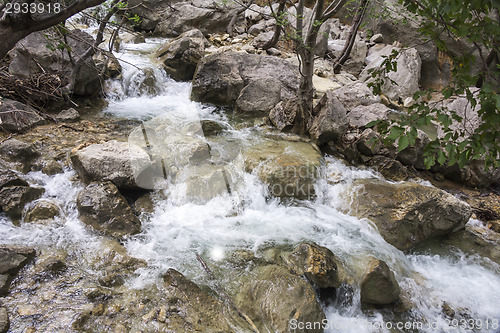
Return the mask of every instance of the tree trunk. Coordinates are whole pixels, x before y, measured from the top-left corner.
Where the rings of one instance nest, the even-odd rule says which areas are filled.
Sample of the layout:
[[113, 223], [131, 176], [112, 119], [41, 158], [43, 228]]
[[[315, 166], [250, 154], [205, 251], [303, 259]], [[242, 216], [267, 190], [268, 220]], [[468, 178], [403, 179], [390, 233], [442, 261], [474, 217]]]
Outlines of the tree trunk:
[[310, 50], [308, 49], [304, 49], [299, 54], [301, 61], [301, 77], [298, 95], [299, 101], [299, 106], [292, 132], [303, 135], [308, 134], [308, 129], [311, 121], [313, 106], [314, 88], [312, 79], [314, 72], [314, 49]]

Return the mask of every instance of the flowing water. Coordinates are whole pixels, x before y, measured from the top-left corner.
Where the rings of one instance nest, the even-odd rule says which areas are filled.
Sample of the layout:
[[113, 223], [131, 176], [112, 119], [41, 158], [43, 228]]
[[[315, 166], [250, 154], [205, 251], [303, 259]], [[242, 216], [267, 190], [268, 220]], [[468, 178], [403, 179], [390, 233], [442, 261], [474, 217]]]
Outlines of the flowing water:
[[[245, 249], [259, 254], [267, 248], [306, 241], [311, 241], [328, 248], [346, 263], [346, 268], [356, 276], [362, 272], [368, 256], [374, 256], [385, 261], [394, 272], [406, 298], [414, 307], [406, 314], [398, 317], [385, 310], [361, 309], [359, 288], [355, 287], [350, 298], [339, 294], [334, 303], [324, 306], [330, 326], [325, 332], [496, 332], [500, 311], [500, 267], [488, 259], [449, 246], [438, 254], [429, 249], [404, 253], [385, 242], [370, 221], [349, 215], [349, 199], [355, 179], [380, 177], [371, 170], [351, 167], [332, 157], [327, 157], [322, 179], [317, 182], [317, 196], [314, 200], [283, 202], [269, 197], [267, 187], [258, 180], [257, 176], [243, 171], [240, 150], [252, 143], [267, 140], [270, 131], [267, 127], [241, 128], [227, 111], [190, 101], [190, 83], [179, 83], [170, 79], [148, 57], [164, 41], [149, 39], [146, 44], [125, 44], [122, 52], [116, 54], [124, 67], [123, 80], [107, 82], [109, 105], [102, 111], [112, 117], [134, 119], [147, 122], [160, 116], [174, 133], [177, 121], [213, 120], [223, 124], [227, 129], [221, 136], [199, 139], [206, 141], [232, 171], [233, 191], [199, 201], [194, 200], [187, 194], [185, 177], [157, 190], [154, 196], [155, 208], [153, 213], [142, 215], [142, 233], [126, 240], [125, 245], [131, 256], [144, 259], [148, 265], [138, 270], [136, 276], [126, 281], [127, 286], [138, 289], [160, 282], [160, 275], [172, 266], [197, 283], [207, 284], [206, 275], [194, 256], [199, 252], [210, 265], [217, 265], [234, 250]], [[75, 198], [82, 185], [73, 179], [75, 172], [69, 169], [62, 174], [48, 176], [34, 171], [26, 176], [29, 181], [46, 187], [44, 198], [57, 201], [65, 214], [62, 218], [49, 226], [23, 223], [16, 227], [5, 217], [0, 218], [1, 243], [32, 246], [45, 253], [64, 249], [68, 254], [67, 260], [78, 264], [71, 267], [75, 276], [101, 276], [95, 263], [105, 242], [104, 238], [96, 235], [79, 221]], [[45, 310], [37, 316], [24, 320], [14, 315], [12, 332], [19, 332], [36, 323], [44, 332], [56, 331], [72, 320], [72, 310], [86, 307], [84, 298], [78, 291], [86, 286], [76, 278], [72, 283], [61, 283], [66, 289], [57, 287], [50, 293], [49, 287], [37, 287], [37, 281], [17, 281], [12, 292], [5, 300], [6, 306], [15, 310], [27, 303]], [[475, 324], [467, 324], [475, 330], [470, 330], [446, 319], [442, 310], [443, 301], [454, 309], [462, 309]], [[419, 328], [413, 329], [387, 329], [399, 322]], [[222, 282], [227, 284], [231, 274], [226, 274]]]

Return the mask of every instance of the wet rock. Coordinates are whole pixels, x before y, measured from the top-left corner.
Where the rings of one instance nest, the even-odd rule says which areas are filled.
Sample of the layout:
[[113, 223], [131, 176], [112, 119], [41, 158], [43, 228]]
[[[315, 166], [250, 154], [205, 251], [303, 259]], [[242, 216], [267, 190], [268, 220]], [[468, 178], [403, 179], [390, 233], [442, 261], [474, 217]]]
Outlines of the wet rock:
[[386, 106], [380, 103], [376, 103], [368, 105], [360, 105], [351, 110], [347, 115], [348, 120], [350, 125], [356, 127], [364, 127], [371, 122], [377, 120], [387, 120], [390, 109]]
[[[169, 269], [163, 276], [164, 282], [165, 294], [168, 298], [170, 307], [166, 312], [170, 312], [166, 323], [171, 330], [178, 332], [185, 331], [184, 327], [190, 327], [190, 331], [209, 332], [231, 332], [234, 330], [228, 325], [227, 314], [224, 303], [210, 295], [193, 282], [189, 280], [176, 270]], [[158, 315], [155, 309], [154, 316]], [[247, 327], [243, 328], [247, 330], [251, 328]]]
[[77, 205], [80, 215], [80, 219], [85, 223], [104, 233], [113, 237], [120, 238], [140, 232], [141, 227], [141, 223], [133, 213], [126, 200], [118, 191], [115, 185], [110, 182], [98, 183], [93, 182], [81, 191], [77, 198]]
[[85, 183], [89, 183], [93, 181], [101, 181], [108, 180], [114, 183], [117, 187], [127, 189], [141, 189], [136, 184], [132, 167], [134, 161], [141, 161], [145, 159], [149, 160], [149, 156], [142, 150], [130, 150], [128, 142], [121, 142], [114, 140], [99, 144], [94, 144], [79, 150], [72, 151], [71, 156], [72, 163], [79, 176]]
[[[241, 281], [241, 286], [235, 298], [236, 305], [240, 310], [251, 318], [260, 331], [265, 331], [272, 330], [278, 332], [290, 332], [289, 323], [293, 318], [298, 322], [320, 322], [326, 318], [324, 313], [318, 301], [314, 290], [311, 285], [299, 277], [290, 273], [288, 269], [282, 266], [272, 265], [266, 265], [268, 266], [258, 267], [251, 271], [251, 276], [248, 281]], [[322, 332], [322, 329], [311, 329], [306, 332]]]
[[0, 154], [3, 161], [5, 165], [11, 168], [24, 173], [31, 171], [31, 167], [34, 161], [40, 154], [37, 152], [32, 144], [19, 140], [12, 138], [0, 143]]
[[408, 97], [412, 97], [419, 89], [419, 83], [421, 67], [421, 60], [417, 50], [413, 48], [403, 49], [390, 45], [377, 52], [372, 54], [367, 57], [367, 65], [360, 76], [361, 79], [367, 81], [371, 79], [371, 76], [368, 70], [379, 68], [385, 59], [384, 57], [389, 56], [393, 50], [399, 51], [399, 55], [396, 59], [397, 63], [397, 70], [386, 74], [385, 81], [381, 89], [382, 93], [388, 97], [391, 101], [403, 101]]
[[201, 120], [201, 124], [204, 136], [214, 136], [219, 134], [225, 130], [226, 129], [224, 125], [223, 124], [216, 121], [208, 120]]
[[150, 193], [146, 193], [138, 198], [133, 204], [131, 208], [137, 216], [143, 213], [152, 213], [154, 210], [154, 202], [152, 198]]
[[49, 200], [39, 200], [33, 207], [28, 210], [24, 219], [25, 223], [26, 222], [47, 223], [53, 220], [61, 214], [59, 206], [55, 203]]
[[409, 176], [408, 169], [400, 162], [391, 158], [383, 156], [377, 155], [372, 158], [369, 163], [370, 166], [374, 166], [378, 172], [379, 172], [387, 179], [398, 181], [402, 181], [407, 180]]
[[66, 263], [68, 253], [63, 249], [58, 249], [56, 250], [49, 250], [51, 251], [43, 250], [42, 252], [38, 257], [34, 269], [37, 276], [37, 280], [45, 280], [49, 279], [53, 277], [60, 272], [67, 268]]
[[384, 261], [373, 258], [368, 266], [368, 270], [361, 283], [361, 302], [365, 304], [385, 305], [393, 303], [398, 300], [400, 292], [400, 288], [395, 278], [393, 273]]
[[217, 53], [204, 57], [200, 62], [194, 77], [191, 98], [196, 101], [211, 103], [219, 105], [233, 105], [240, 94], [241, 90], [250, 83], [269, 78], [269, 73], [274, 73], [273, 78], [280, 81], [281, 93], [281, 98], [286, 99], [294, 96], [299, 84], [298, 68], [285, 60], [275, 57], [264, 55], [249, 54], [244, 52], [236, 52], [231, 51], [227, 52]]
[[268, 115], [270, 110], [281, 100], [281, 89], [279, 80], [272, 78], [265, 79], [251, 82], [242, 89], [236, 101], [236, 106], [235, 110], [236, 112], [246, 116], [257, 116]]
[[462, 228], [469, 219], [472, 213], [470, 206], [466, 203], [456, 198], [450, 194], [437, 188], [425, 186], [414, 183], [393, 184], [374, 180], [367, 180], [360, 183], [359, 190], [354, 195], [353, 212], [356, 216], [369, 218], [374, 222], [383, 238], [389, 243], [401, 250], [406, 250], [432, 237], [449, 234], [458, 229]]
[[316, 288], [338, 288], [342, 282], [338, 267], [339, 259], [328, 249], [313, 243], [301, 243], [289, 254], [283, 255], [283, 260], [294, 274], [301, 275], [305, 275], [309, 281], [311, 281]]
[[196, 69], [197, 64], [204, 55], [205, 46], [210, 45], [199, 29], [195, 29], [186, 32], [165, 44], [156, 52], [155, 57], [161, 61], [165, 70], [174, 80], [181, 81], [187, 81], [192, 79]]
[[19, 133], [24, 132], [30, 128], [46, 123], [45, 119], [38, 115], [37, 111], [33, 108], [20, 102], [8, 99], [2, 99], [0, 102], [0, 127], [6, 131], [10, 132]]
[[422, 170], [426, 169], [424, 162], [424, 150], [427, 144], [431, 141], [428, 135], [424, 131], [417, 129], [417, 137], [415, 141], [414, 145], [409, 146], [400, 152], [396, 154], [396, 159], [406, 165], [415, 167], [417, 169]]
[[269, 112], [269, 118], [272, 124], [279, 130], [284, 132], [288, 132], [293, 128], [297, 114], [298, 110], [298, 99], [288, 99], [280, 102]]
[[53, 175], [64, 172], [62, 167], [56, 160], [52, 159], [51, 159], [44, 164], [42, 168], [42, 172], [48, 175]]
[[300, 199], [312, 198], [315, 194], [314, 185], [320, 174], [320, 169], [324, 161], [321, 154], [313, 145], [303, 142], [297, 142], [273, 140], [264, 140], [250, 147], [243, 152], [245, 163], [245, 168], [247, 172], [256, 172], [260, 179], [269, 186], [269, 190], [271, 195], [284, 198], [289, 197], [294, 197]]
[[80, 119], [80, 115], [78, 111], [73, 108], [68, 109], [64, 110], [57, 114], [56, 118], [58, 121], [65, 122], [75, 122], [79, 120]]
[[21, 218], [23, 210], [26, 204], [41, 197], [45, 190], [42, 188], [26, 186], [14, 186], [10, 187], [5, 187], [0, 190], [0, 207], [8, 216], [14, 220], [18, 220]]
[[370, 105], [376, 103], [380, 103], [380, 97], [374, 95], [371, 89], [364, 82], [356, 81], [346, 85], [338, 89], [333, 92], [334, 96], [337, 97], [347, 110], [348, 112], [352, 110], [356, 107], [360, 105]]
[[11, 170], [2, 168], [0, 168], [0, 189], [5, 188], [3, 187], [20, 186], [28, 186], [28, 183], [22, 179], [18, 177], [16, 173]]
[[[43, 72], [47, 73], [58, 74], [64, 81], [71, 76], [74, 65], [69, 58], [66, 53], [52, 51], [47, 47], [48, 37], [57, 40], [58, 36], [51, 30], [43, 30], [45, 31], [35, 32], [30, 34], [19, 42], [9, 53], [12, 60], [9, 66], [9, 72], [14, 75], [29, 77], [34, 74]], [[77, 95], [84, 96], [92, 95], [98, 92], [101, 88], [99, 75], [94, 62], [92, 59], [87, 59], [79, 70], [76, 75], [73, 93]], [[89, 46], [95, 42], [89, 34], [80, 30], [73, 30], [66, 35], [73, 59], [77, 59], [85, 53]]]
[[32, 248], [17, 246], [11, 246], [5, 245], [0, 247], [0, 296], [3, 296], [7, 294], [10, 284], [13, 279], [21, 268], [31, 261], [36, 255], [36, 251]]
[[112, 288], [110, 287], [115, 287], [123, 285], [125, 281], [124, 277], [120, 274], [114, 273], [112, 273], [107, 275], [100, 278], [99, 279], [99, 284], [105, 287]]
[[312, 139], [316, 141], [318, 145], [320, 145], [326, 142], [339, 138], [344, 135], [347, 130], [348, 120], [347, 122], [346, 110], [338, 99], [334, 95], [332, 91], [325, 92], [325, 94], [316, 105], [313, 110], [313, 116], [312, 123], [309, 129], [309, 133]]
[[9, 318], [8, 316], [7, 309], [4, 307], [0, 307], [0, 333], [5, 333], [9, 330], [10, 324]]

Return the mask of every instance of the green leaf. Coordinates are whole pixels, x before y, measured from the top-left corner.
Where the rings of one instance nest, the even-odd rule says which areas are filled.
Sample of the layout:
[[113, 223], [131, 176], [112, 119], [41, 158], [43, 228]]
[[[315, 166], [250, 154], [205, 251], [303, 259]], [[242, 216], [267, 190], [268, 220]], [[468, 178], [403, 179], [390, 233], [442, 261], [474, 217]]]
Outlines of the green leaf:
[[396, 126], [392, 126], [390, 130], [390, 134], [386, 138], [392, 141], [394, 141], [399, 137], [400, 137], [404, 130], [403, 128]]
[[366, 128], [370, 128], [375, 126], [379, 124], [382, 121], [379, 119], [372, 121], [365, 125]]
[[437, 161], [440, 165], [444, 165], [446, 161], [446, 157], [443, 151], [439, 150], [438, 153]]
[[398, 144], [398, 153], [402, 151], [407, 148], [409, 144], [409, 140], [407, 136], [404, 135], [400, 137]]

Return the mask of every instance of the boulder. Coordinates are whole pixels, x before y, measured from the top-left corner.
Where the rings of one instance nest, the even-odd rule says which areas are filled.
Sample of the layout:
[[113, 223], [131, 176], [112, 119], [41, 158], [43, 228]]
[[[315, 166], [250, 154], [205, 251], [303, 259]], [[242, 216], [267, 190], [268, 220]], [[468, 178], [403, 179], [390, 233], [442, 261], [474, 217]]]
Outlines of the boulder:
[[[260, 331], [291, 332], [290, 324], [294, 321], [304, 323], [320, 323], [326, 319], [325, 315], [319, 303], [314, 290], [311, 285], [299, 277], [290, 273], [288, 269], [282, 266], [274, 265], [259, 266], [250, 272], [251, 276], [249, 279], [240, 281], [240, 287], [235, 298], [235, 304], [241, 311], [250, 317]], [[307, 332], [324, 332], [317, 325], [312, 329], [308, 329]]]
[[77, 207], [80, 214], [80, 218], [83, 222], [104, 233], [113, 237], [120, 238], [140, 232], [141, 228], [141, 223], [135, 215], [125, 199], [119, 192], [116, 186], [112, 182], [97, 183], [95, 182], [90, 184], [83, 190], [79, 194], [77, 198]]
[[293, 127], [295, 123], [295, 119], [297, 115], [298, 109], [298, 99], [288, 99], [278, 103], [269, 113], [269, 118], [272, 124], [279, 130], [285, 132], [290, 131]]
[[407, 250], [423, 242], [429, 238], [449, 234], [456, 230], [464, 227], [472, 213], [470, 206], [447, 192], [436, 188], [409, 182], [395, 184], [374, 180], [367, 180], [360, 183], [352, 202], [353, 212], [356, 216], [368, 218], [374, 222], [383, 238], [389, 243], [401, 250]]
[[129, 10], [132, 15], [138, 15], [141, 19], [137, 24], [137, 28], [143, 31], [147, 31], [149, 32], [154, 30], [162, 18], [164, 12], [170, 10], [169, 7], [173, 2], [177, 2], [176, 0], [170, 1], [146, 0], [129, 0], [128, 3]]
[[373, 167], [379, 172], [387, 179], [398, 181], [403, 181], [408, 179], [409, 175], [407, 168], [400, 162], [392, 158], [380, 155], [376, 155], [370, 160], [368, 164]]
[[9, 187], [5, 187], [0, 190], [0, 204], [1, 210], [5, 212], [10, 218], [14, 220], [18, 220], [21, 218], [23, 210], [26, 204], [41, 197], [45, 190], [42, 188], [26, 186], [11, 186]]
[[201, 102], [211, 103], [219, 105], [233, 105], [240, 94], [241, 90], [250, 83], [269, 78], [269, 73], [273, 73], [273, 79], [280, 81], [281, 94], [281, 98], [285, 99], [293, 97], [298, 88], [299, 82], [299, 76], [298, 68], [285, 60], [275, 57], [264, 55], [249, 54], [245, 52], [238, 52], [230, 51], [210, 55], [202, 58], [194, 75], [191, 98], [196, 101]]
[[348, 120], [350, 126], [357, 127], [365, 127], [369, 123], [376, 120], [387, 120], [390, 110], [388, 107], [380, 103], [376, 103], [368, 105], [360, 105], [351, 110], [347, 115]]
[[203, 133], [205, 137], [211, 136], [215, 136], [221, 133], [225, 130], [227, 129], [224, 124], [216, 121], [210, 120], [200, 120]]
[[329, 78], [324, 78], [317, 75], [313, 75], [313, 85], [315, 89], [317, 95], [320, 95], [326, 93], [326, 92], [331, 90], [332, 91], [340, 88], [341, 86], [340, 84], [336, 82]]
[[69, 123], [78, 121], [80, 119], [80, 115], [78, 111], [73, 108], [69, 108], [69, 109], [64, 110], [57, 114], [56, 119], [61, 122], [69, 122]]
[[364, 82], [356, 81], [346, 85], [338, 89], [333, 92], [334, 96], [337, 97], [347, 110], [348, 112], [352, 110], [356, 107], [360, 105], [370, 105], [376, 103], [380, 103], [380, 97], [374, 95], [371, 89]]
[[373, 258], [368, 265], [367, 271], [363, 277], [361, 284], [361, 302], [365, 304], [384, 305], [391, 304], [398, 300], [400, 292], [400, 288], [395, 278], [393, 273], [384, 261]]
[[269, 19], [269, 17], [272, 17], [272, 12], [277, 12], [279, 5], [278, 3], [274, 3], [273, 5], [272, 3], [272, 11], [269, 6], [265, 5], [264, 7], [258, 6], [260, 5], [254, 4], [251, 5], [245, 10], [244, 15], [246, 20], [250, 22], [257, 22], [262, 20], [263, 19]]
[[74, 168], [80, 177], [85, 183], [89, 183], [93, 181], [101, 181], [108, 180], [114, 183], [118, 188], [129, 189], [140, 189], [140, 187], [136, 184], [132, 168], [132, 164], [136, 161], [149, 160], [149, 156], [142, 150], [129, 149], [129, 143], [112, 140], [101, 144], [94, 144], [72, 152], [71, 159]]
[[10, 132], [19, 133], [24, 132], [30, 128], [46, 123], [46, 120], [39, 115], [36, 110], [29, 106], [14, 100], [6, 99], [2, 99], [0, 102], [0, 127], [6, 131]]
[[6, 166], [21, 172], [26, 173], [30, 171], [32, 164], [36, 158], [40, 155], [35, 149], [34, 145], [29, 143], [12, 138], [4, 141], [0, 143], [0, 158]]
[[319, 177], [324, 160], [318, 148], [309, 143], [267, 139], [265, 140], [260, 140], [243, 151], [246, 172], [255, 172], [263, 183], [267, 184], [271, 195], [284, 198], [289, 197], [294, 197], [300, 199], [312, 198], [315, 194], [314, 184]]
[[10, 284], [13, 279], [17, 274], [19, 270], [31, 261], [36, 255], [36, 251], [32, 248], [17, 246], [4, 245], [0, 247], [0, 296], [4, 296], [7, 294]]
[[272, 39], [274, 35], [274, 31], [267, 31], [259, 33], [253, 40], [253, 45], [257, 48], [262, 48], [266, 44]]
[[246, 87], [242, 89], [236, 101], [235, 111], [240, 114], [247, 116], [262, 116], [268, 115], [270, 111], [281, 99], [281, 84], [279, 80], [271, 78], [250, 82]]
[[158, 49], [154, 57], [161, 61], [165, 70], [174, 80], [181, 81], [187, 81], [192, 80], [197, 64], [204, 55], [205, 46], [210, 45], [199, 29], [193, 29], [182, 34], [178, 37], [168, 42]]
[[417, 50], [413, 48], [404, 49], [394, 46], [389, 45], [378, 51], [366, 57], [367, 65], [360, 76], [361, 79], [369, 82], [372, 78], [369, 70], [377, 69], [381, 67], [384, 60], [388, 56], [395, 50], [400, 54], [396, 57], [397, 66], [397, 70], [384, 75], [384, 83], [381, 88], [381, 92], [391, 100], [401, 102], [408, 98], [413, 96], [415, 92], [419, 91], [419, 81], [421, 69], [421, 60]]
[[339, 267], [341, 263], [330, 250], [326, 248], [313, 243], [305, 243], [305, 242], [296, 246], [294, 250], [290, 253], [282, 256], [285, 263], [292, 273], [299, 275], [305, 275], [308, 281], [311, 281], [316, 288], [338, 288], [342, 282], [341, 274], [339, 274]]
[[9, 319], [7, 311], [8, 310], [4, 307], [0, 307], [0, 333], [4, 333], [8, 332], [10, 325]]
[[409, 146], [400, 152], [396, 154], [396, 159], [405, 165], [412, 166], [420, 170], [425, 170], [426, 168], [424, 162], [424, 149], [429, 142], [431, 141], [427, 134], [421, 130], [417, 130], [417, 137], [413, 146]]
[[335, 96], [332, 91], [327, 91], [325, 94], [315, 106], [313, 110], [313, 115], [312, 122], [309, 128], [309, 133], [312, 139], [316, 141], [318, 145], [334, 140], [343, 136], [347, 130], [348, 123], [346, 114], [346, 110], [341, 103]]
[[4, 187], [19, 186], [28, 186], [28, 183], [24, 180], [18, 177], [16, 173], [11, 170], [2, 168], [0, 168], [0, 190], [4, 188]]
[[[29, 77], [34, 74], [43, 73], [50, 73], [59, 75], [63, 81], [63, 85], [69, 83], [66, 81], [70, 77], [74, 66], [66, 52], [62, 52], [50, 50], [55, 48], [59, 37], [51, 30], [46, 30], [32, 33], [17, 43], [16, 45], [9, 53], [11, 60], [9, 67], [9, 72], [14, 75], [25, 77]], [[75, 85], [73, 91], [74, 95], [85, 96], [92, 95], [100, 91], [101, 86], [98, 72], [93, 59], [88, 59], [76, 74]], [[73, 59], [77, 59], [84, 54], [90, 45], [94, 43], [93, 38], [88, 34], [79, 30], [74, 30], [66, 35]]]
[[[354, 43], [353, 47], [349, 55], [349, 57], [342, 67], [342, 70], [355, 76], [359, 75], [365, 64], [365, 61], [368, 50], [368, 47], [364, 41], [357, 39]], [[331, 55], [336, 59], [340, 57], [343, 50], [345, 46], [346, 40], [330, 40], [328, 43], [328, 50]]]
[[24, 219], [25, 222], [31, 222], [44, 223], [53, 220], [61, 214], [60, 207], [52, 201], [48, 200], [40, 200], [32, 207], [28, 210]]
[[[163, 37], [175, 37], [184, 32], [194, 29], [199, 29], [205, 35], [217, 33], [226, 33], [227, 27], [232, 18], [237, 14], [241, 7], [235, 3], [227, 3], [222, 6], [214, 0], [201, 0], [194, 3], [188, 2], [183, 2], [173, 3], [171, 6], [172, 9], [167, 9], [162, 16], [154, 31], [154, 34]], [[243, 13], [238, 17], [243, 21]]]

